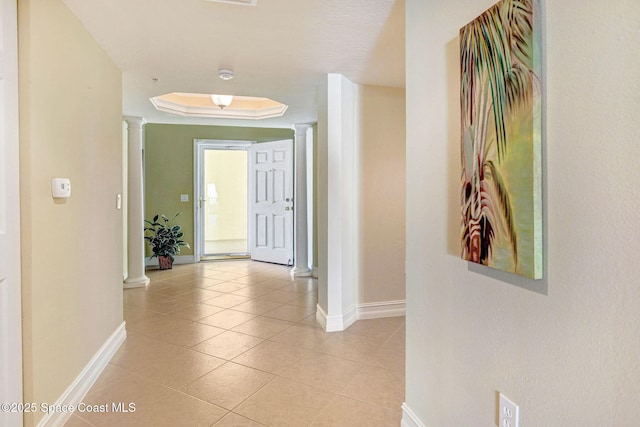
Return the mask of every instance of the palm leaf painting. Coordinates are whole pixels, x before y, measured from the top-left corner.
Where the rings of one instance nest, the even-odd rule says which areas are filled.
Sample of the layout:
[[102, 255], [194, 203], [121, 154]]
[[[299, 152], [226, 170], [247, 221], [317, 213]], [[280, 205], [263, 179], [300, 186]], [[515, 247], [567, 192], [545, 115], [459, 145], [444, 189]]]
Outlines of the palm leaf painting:
[[502, 0], [460, 30], [461, 102], [461, 159], [462, 163], [461, 226], [462, 257], [466, 260], [537, 279], [542, 277], [541, 184], [541, 105], [539, 0]]

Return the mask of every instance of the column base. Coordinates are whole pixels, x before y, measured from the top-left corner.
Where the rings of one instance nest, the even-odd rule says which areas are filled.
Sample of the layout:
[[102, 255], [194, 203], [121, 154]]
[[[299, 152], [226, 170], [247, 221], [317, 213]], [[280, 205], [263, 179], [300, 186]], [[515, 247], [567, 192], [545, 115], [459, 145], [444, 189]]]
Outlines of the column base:
[[127, 289], [132, 288], [136, 288], [145, 287], [149, 284], [150, 280], [146, 275], [136, 278], [127, 278], [123, 283], [123, 288]]
[[312, 277], [313, 275], [313, 271], [307, 267], [307, 268], [294, 267], [290, 272], [292, 277]]

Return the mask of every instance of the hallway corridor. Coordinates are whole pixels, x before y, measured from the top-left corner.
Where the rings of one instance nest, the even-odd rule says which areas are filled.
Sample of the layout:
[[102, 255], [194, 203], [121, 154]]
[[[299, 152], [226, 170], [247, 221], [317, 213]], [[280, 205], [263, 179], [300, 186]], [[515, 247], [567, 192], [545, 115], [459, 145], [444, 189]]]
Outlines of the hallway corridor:
[[127, 339], [84, 399], [85, 404], [96, 405], [115, 402], [136, 405], [133, 412], [74, 413], [65, 427], [158, 426], [271, 427], [339, 426], [394, 427], [400, 425], [401, 405], [404, 400], [404, 371], [405, 349], [404, 317], [357, 321], [347, 331], [327, 334], [316, 327], [317, 281], [313, 279], [291, 279], [287, 267], [242, 260], [174, 266], [172, 270], [147, 272], [151, 282], [148, 288], [124, 290], [124, 318], [126, 322]]

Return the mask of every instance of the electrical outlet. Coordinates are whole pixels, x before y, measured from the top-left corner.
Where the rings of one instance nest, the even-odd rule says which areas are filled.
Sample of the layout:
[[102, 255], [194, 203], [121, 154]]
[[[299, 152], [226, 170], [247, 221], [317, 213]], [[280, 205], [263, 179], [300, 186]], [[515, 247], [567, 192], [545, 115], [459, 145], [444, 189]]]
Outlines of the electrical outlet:
[[499, 399], [499, 427], [519, 427], [519, 407], [513, 402], [501, 393], [500, 392]]

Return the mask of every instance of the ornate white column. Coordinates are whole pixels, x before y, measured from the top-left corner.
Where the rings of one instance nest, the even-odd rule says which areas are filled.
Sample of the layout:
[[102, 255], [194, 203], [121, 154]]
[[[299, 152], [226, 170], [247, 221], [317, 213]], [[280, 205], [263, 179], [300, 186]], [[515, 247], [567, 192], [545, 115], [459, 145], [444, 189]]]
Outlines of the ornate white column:
[[124, 117], [127, 124], [128, 164], [127, 188], [128, 194], [128, 215], [127, 222], [128, 240], [127, 244], [128, 276], [124, 283], [124, 288], [144, 287], [149, 283], [149, 279], [145, 274], [144, 249], [143, 169], [142, 151], [144, 119], [139, 117]]
[[294, 237], [295, 241], [295, 250], [294, 267], [290, 273], [295, 277], [308, 277], [312, 275], [312, 270], [309, 265], [308, 242], [307, 198], [307, 136], [312, 124], [296, 124], [295, 127], [295, 193], [294, 203], [295, 231]]

